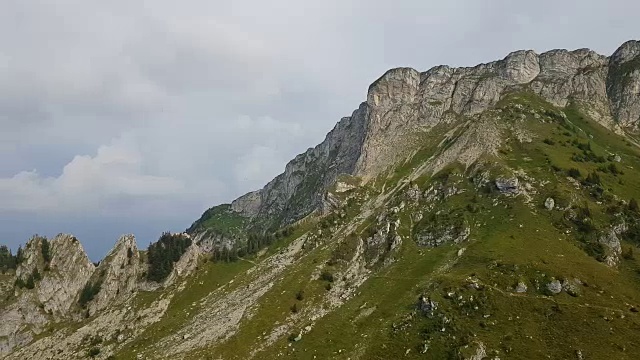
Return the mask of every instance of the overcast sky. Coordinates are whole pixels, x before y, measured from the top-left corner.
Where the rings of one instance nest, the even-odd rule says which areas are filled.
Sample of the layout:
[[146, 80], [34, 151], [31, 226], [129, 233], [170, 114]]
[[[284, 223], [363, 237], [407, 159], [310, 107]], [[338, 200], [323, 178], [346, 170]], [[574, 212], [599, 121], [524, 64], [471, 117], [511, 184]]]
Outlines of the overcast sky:
[[183, 231], [207, 208], [258, 188], [283, 170], [287, 160], [320, 142], [339, 119], [350, 114], [366, 96], [367, 86], [389, 68], [407, 65], [423, 71], [440, 64], [468, 66], [501, 58], [515, 49], [590, 48], [609, 55], [624, 41], [640, 36], [637, 16], [640, 12], [640, 1], [539, 1], [522, 3], [514, 1], [382, 1], [362, 0], [182, 1], [3, 0], [0, 22], [0, 240], [15, 248], [35, 233], [51, 236], [63, 231], [77, 235], [94, 260], [100, 259], [122, 233], [136, 233], [140, 247], [145, 247], [164, 230]]

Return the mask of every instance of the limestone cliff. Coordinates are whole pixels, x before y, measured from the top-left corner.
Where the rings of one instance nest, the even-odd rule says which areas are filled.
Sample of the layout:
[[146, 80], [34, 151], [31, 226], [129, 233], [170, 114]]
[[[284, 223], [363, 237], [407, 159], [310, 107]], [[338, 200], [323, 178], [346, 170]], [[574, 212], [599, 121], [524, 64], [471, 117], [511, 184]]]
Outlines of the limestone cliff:
[[65, 234], [60, 234], [51, 241], [51, 247], [52, 257], [47, 269], [43, 273], [42, 281], [36, 287], [39, 301], [43, 304], [46, 312], [62, 316], [68, 315], [74, 306], [77, 295], [92, 274], [95, 268], [89, 259], [78, 239], [71, 235]]
[[627, 41], [610, 57], [607, 75], [607, 93], [610, 103], [612, 116], [618, 121], [621, 126], [637, 131], [640, 124], [640, 86], [640, 41]]
[[[33, 336], [43, 331], [45, 325], [52, 321], [56, 321], [65, 318], [74, 318], [77, 295], [90, 277], [94, 270], [94, 266], [88, 258], [81, 244], [74, 236], [62, 233], [49, 242], [45, 238], [37, 236], [31, 239], [26, 245], [24, 251], [24, 259], [16, 270], [16, 278], [28, 283], [33, 281], [33, 288], [16, 286], [14, 295], [15, 300], [9, 303], [7, 307], [0, 312], [0, 354], [7, 352], [12, 348], [26, 343], [31, 340]], [[43, 255], [43, 247], [46, 241], [49, 245], [47, 258]]]
[[232, 209], [250, 218], [260, 219], [264, 222], [271, 222], [277, 224], [283, 224], [290, 223], [301, 218], [317, 208], [321, 203], [323, 190], [332, 185], [339, 174], [349, 174], [354, 172], [357, 160], [360, 156], [364, 137], [367, 131], [366, 124], [369, 114], [369, 107], [364, 103], [349, 117], [343, 118], [327, 135], [324, 141], [319, 145], [298, 156], [287, 164], [284, 172], [267, 184], [262, 190], [246, 194], [232, 203]]
[[93, 314], [105, 308], [110, 305], [120, 302], [133, 294], [137, 288], [140, 266], [140, 258], [135, 238], [132, 234], [121, 236], [112, 249], [100, 263], [90, 280], [91, 284], [100, 284], [100, 290], [95, 296], [88, 306], [89, 314]]

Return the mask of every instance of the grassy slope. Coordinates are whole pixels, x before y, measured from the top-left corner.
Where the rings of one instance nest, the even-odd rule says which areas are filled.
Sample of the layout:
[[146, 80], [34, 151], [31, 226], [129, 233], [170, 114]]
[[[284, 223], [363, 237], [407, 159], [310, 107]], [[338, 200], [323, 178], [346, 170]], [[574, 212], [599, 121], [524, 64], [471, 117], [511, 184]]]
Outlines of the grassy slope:
[[[227, 283], [236, 276], [250, 268], [252, 264], [242, 261], [232, 263], [218, 263], [208, 262], [201, 265], [195, 275], [189, 278], [183, 291], [177, 293], [170, 303], [166, 313], [161, 321], [150, 326], [132, 342], [118, 352], [117, 359], [133, 359], [138, 349], [151, 348], [156, 341], [168, 335], [184, 324], [197, 313], [197, 309], [193, 306], [210, 293]], [[148, 305], [164, 293], [158, 291], [141, 292], [136, 295], [134, 306], [141, 309]], [[235, 287], [229, 286], [230, 291]], [[171, 287], [168, 291], [176, 290]]]
[[231, 235], [241, 231], [246, 224], [247, 220], [246, 218], [232, 211], [230, 204], [223, 204], [211, 208], [205, 211], [201, 217], [187, 230], [189, 232], [209, 230], [222, 235]]
[[[530, 143], [513, 143], [502, 158], [504, 166], [524, 168], [532, 177], [553, 181], [552, 185], [542, 187], [532, 206], [525, 206], [519, 198], [503, 201], [504, 205], [494, 207], [487, 197], [482, 212], [465, 215], [481, 225], [472, 230], [472, 239], [466, 251], [449, 272], [434, 275], [432, 271], [452, 257], [457, 247], [448, 246], [419, 254], [413, 242], [405, 242], [399, 262], [364, 284], [359, 294], [336, 312], [319, 321], [311, 332], [298, 343], [288, 346], [285, 338], [264, 354], [265, 358], [273, 358], [279, 353], [294, 358], [360, 357], [365, 358], [422, 357], [419, 352], [426, 339], [430, 339], [428, 353], [437, 358], [458, 357], [456, 348], [482, 341], [489, 350], [510, 358], [569, 358], [578, 350], [596, 359], [614, 353], [620, 358], [632, 358], [640, 349], [635, 341], [640, 322], [635, 314], [629, 311], [630, 304], [637, 305], [640, 295], [636, 261], [625, 260], [618, 269], [611, 269], [591, 257], [578, 247], [574, 236], [561, 234], [553, 224], [555, 216], [541, 209], [541, 204], [548, 193], [577, 192], [581, 199], [597, 209], [597, 204], [584, 191], [573, 188], [563, 173], [554, 173], [551, 164], [564, 169], [579, 168], [584, 175], [596, 170], [600, 164], [571, 161], [572, 153], [581, 152], [572, 145], [559, 143], [575, 139], [581, 142], [591, 142], [595, 154], [620, 154], [624, 175], [600, 174], [604, 187], [626, 199], [640, 195], [637, 182], [638, 153], [636, 148], [627, 146], [623, 140], [588, 120], [574, 108], [565, 111], [574, 126], [570, 132], [558, 122], [541, 123], [528, 117], [526, 128], [538, 136]], [[421, 290], [433, 295], [453, 325], [445, 326], [445, 333], [434, 331], [434, 320], [417, 316], [410, 322], [412, 331], [393, 333], [391, 323], [400, 323], [410, 314]], [[579, 298], [563, 293], [553, 297], [545, 295], [544, 286], [553, 278], [577, 278], [584, 282]], [[468, 315], [456, 302], [446, 299], [445, 293], [454, 289], [461, 294], [482, 298], [476, 311]], [[554, 109], [548, 104], [525, 94], [500, 105], [517, 103], [534, 108]], [[472, 200], [474, 188], [468, 193], [449, 198], [445, 206], [458, 211]], [[483, 291], [464, 289], [465, 279], [472, 274], [481, 283], [486, 284]], [[530, 287], [526, 295], [514, 295], [513, 286], [522, 280]], [[358, 314], [371, 307], [376, 309], [366, 318], [358, 318]], [[554, 140], [554, 146], [543, 142], [546, 138]]]
[[[640, 325], [638, 315], [628, 310], [640, 303], [640, 264], [637, 259], [623, 260], [617, 269], [609, 268], [586, 253], [574, 233], [566, 233], [557, 227], [559, 213], [545, 211], [541, 205], [547, 196], [572, 198], [575, 203], [588, 203], [600, 225], [605, 226], [610, 219], [604, 212], [605, 203], [599, 205], [584, 188], [577, 189], [566, 178], [566, 169], [577, 168], [585, 176], [603, 164], [571, 161], [572, 154], [581, 152], [573, 142], [589, 143], [595, 155], [619, 154], [623, 160], [618, 165], [625, 174], [599, 173], [606, 191], [623, 199], [640, 198], [640, 157], [637, 149], [588, 119], [575, 108], [564, 109], [568, 120], [552, 117], [560, 111], [530, 94], [516, 94], [497, 105], [506, 121], [524, 121], [524, 128], [535, 135], [531, 143], [508, 142], [492, 168], [522, 169], [535, 179], [550, 181], [548, 185], [539, 185], [530, 205], [524, 205], [521, 198], [508, 198], [496, 193], [479, 194], [463, 173], [456, 186], [468, 190], [437, 204], [436, 210], [462, 215], [472, 227], [470, 240], [462, 244], [467, 250], [458, 258], [459, 245], [447, 245], [434, 249], [419, 248], [412, 240], [411, 215], [421, 209], [409, 207], [400, 215], [403, 223], [400, 231], [405, 238], [396, 262], [375, 274], [338, 310], [315, 322], [313, 329], [298, 342], [290, 343], [286, 334], [256, 357], [267, 359], [279, 357], [302, 359], [345, 358], [377, 359], [398, 358], [455, 358], [473, 353], [478, 342], [485, 343], [489, 354], [506, 358], [573, 358], [577, 349], [590, 358], [632, 358], [640, 352], [637, 336]], [[263, 298], [253, 318], [243, 321], [240, 331], [225, 343], [188, 354], [188, 358], [244, 359], [250, 354], [254, 343], [291, 315], [290, 307], [296, 302], [301, 309], [320, 301], [326, 282], [310, 279], [317, 265], [331, 258], [331, 248], [320, 247], [308, 251], [301, 261], [279, 279]], [[135, 346], [152, 346], [153, 341], [185, 321], [185, 312], [189, 305], [251, 265], [247, 261], [234, 264], [207, 264], [172, 303], [167, 317], [149, 330], [121, 354], [127, 359]], [[434, 139], [387, 179], [378, 179], [373, 187], [394, 186], [434, 152]], [[544, 287], [552, 278], [581, 279], [580, 296], [574, 297], [564, 293], [548, 297]], [[440, 304], [435, 317], [429, 318], [415, 312], [416, 298], [424, 292]], [[528, 285], [527, 294], [516, 294], [513, 289], [520, 280]], [[297, 234], [270, 247], [269, 254], [287, 244]], [[549, 110], [543, 123], [530, 112]], [[421, 177], [421, 187], [426, 188], [435, 180]], [[480, 284], [479, 290], [467, 286], [470, 277]], [[296, 300], [296, 292], [305, 290], [304, 300]], [[465, 207], [474, 202], [474, 212]], [[352, 211], [347, 211], [349, 220], [356, 214]], [[400, 194], [392, 202], [404, 200]], [[518, 103], [525, 109], [512, 108]], [[427, 344], [427, 355], [421, 354]], [[204, 286], [194, 286], [204, 280]]]

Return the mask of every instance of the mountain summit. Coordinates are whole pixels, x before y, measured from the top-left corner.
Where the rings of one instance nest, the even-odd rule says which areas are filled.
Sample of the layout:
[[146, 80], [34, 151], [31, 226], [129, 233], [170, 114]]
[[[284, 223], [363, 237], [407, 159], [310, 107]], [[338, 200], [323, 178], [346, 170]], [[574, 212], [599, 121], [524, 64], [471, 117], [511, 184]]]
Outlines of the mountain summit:
[[468, 68], [435, 67], [423, 72], [406, 67], [389, 70], [369, 87], [366, 100], [348, 117], [342, 118], [322, 143], [289, 161], [284, 171], [263, 188], [208, 210], [182, 234], [165, 233], [146, 250], [138, 249], [133, 235], [122, 236], [102, 262], [92, 265], [75, 236], [62, 234], [51, 240], [36, 235], [15, 255], [0, 248], [0, 355], [7, 359], [277, 359], [386, 359], [393, 358], [528, 359], [637, 358], [640, 302], [640, 260], [635, 254], [640, 242], [639, 178], [640, 174], [640, 41], [624, 42], [610, 57], [589, 50], [515, 51], [501, 60]]

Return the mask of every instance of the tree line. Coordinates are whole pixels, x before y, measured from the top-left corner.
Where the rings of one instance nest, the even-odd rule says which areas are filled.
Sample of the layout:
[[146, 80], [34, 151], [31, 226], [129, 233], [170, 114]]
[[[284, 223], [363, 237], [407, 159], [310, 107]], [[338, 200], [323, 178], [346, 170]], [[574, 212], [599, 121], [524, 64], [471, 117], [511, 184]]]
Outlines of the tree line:
[[149, 270], [147, 274], [147, 279], [152, 281], [161, 282], [170, 274], [174, 267], [174, 263], [178, 261], [191, 244], [191, 239], [181, 234], [172, 234], [169, 232], [164, 232], [160, 237], [158, 241], [149, 245], [148, 250], [148, 256]]
[[13, 269], [14, 271], [22, 260], [22, 249], [23, 248], [19, 247], [17, 254], [13, 255], [11, 250], [5, 245], [0, 245], [0, 270], [3, 274], [8, 270]]
[[224, 247], [213, 249], [212, 261], [232, 262], [237, 260], [242, 257], [256, 254], [261, 250], [269, 246], [279, 239], [287, 237], [293, 233], [293, 228], [290, 226], [270, 234], [250, 233], [247, 237], [246, 243], [242, 246], [230, 248]]

